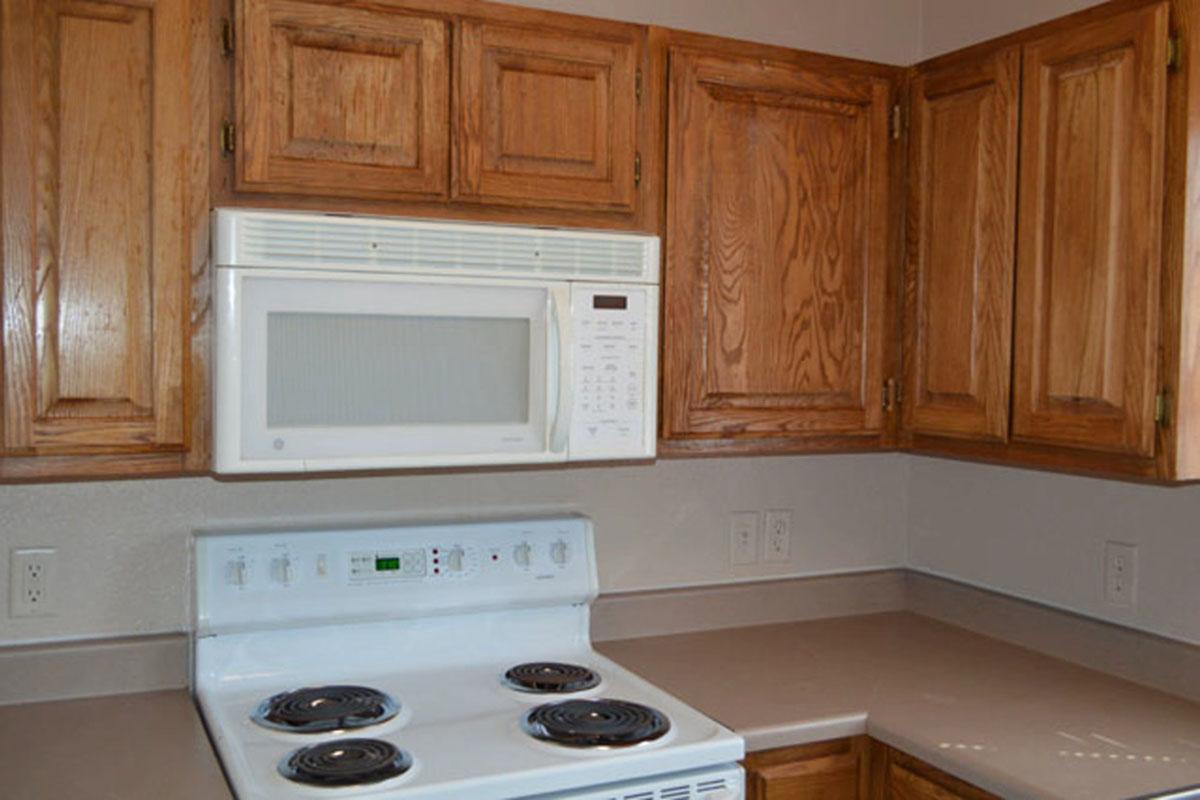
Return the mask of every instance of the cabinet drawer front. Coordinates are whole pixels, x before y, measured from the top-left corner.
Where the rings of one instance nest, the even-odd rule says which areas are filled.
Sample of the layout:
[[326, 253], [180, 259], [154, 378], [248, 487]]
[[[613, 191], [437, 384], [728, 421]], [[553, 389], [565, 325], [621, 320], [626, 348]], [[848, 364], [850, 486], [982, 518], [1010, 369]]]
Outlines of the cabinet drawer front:
[[6, 450], [41, 454], [163, 452], [183, 450], [187, 429], [184, 370], [188, 352], [191, 234], [188, 190], [195, 132], [189, 76], [193, 32], [188, 0], [157, 0], [134, 5], [112, 2], [6, 0], [2, 77], [4, 145], [4, 445]]
[[240, 0], [237, 69], [238, 117], [243, 140], [238, 148], [238, 189], [389, 198], [444, 198], [448, 189], [449, 93], [448, 23], [441, 19], [396, 12], [372, 11], [288, 0]]
[[668, 246], [664, 404], [666, 436], [744, 436], [878, 432], [882, 426], [882, 361], [889, 232], [889, 82], [881, 78], [808, 71], [794, 66], [675, 50], [671, 55]]
[[1012, 317], [1015, 246], [1020, 49], [1012, 47], [977, 60], [918, 74], [912, 89], [909, 220], [911, 243], [906, 295], [908, 351], [905, 428], [922, 433], [1004, 441], [1007, 437], [1010, 388]]
[[458, 80], [457, 197], [491, 202], [627, 210], [635, 208], [635, 166], [637, 131], [637, 72], [641, 47], [641, 31], [633, 27], [615, 38], [545, 29], [535, 30], [478, 20], [463, 21]]
[[1159, 3], [1036, 41], [1025, 50], [1013, 422], [1014, 439], [1145, 456], [1154, 453], [1154, 411], [1160, 302], [1168, 4]]

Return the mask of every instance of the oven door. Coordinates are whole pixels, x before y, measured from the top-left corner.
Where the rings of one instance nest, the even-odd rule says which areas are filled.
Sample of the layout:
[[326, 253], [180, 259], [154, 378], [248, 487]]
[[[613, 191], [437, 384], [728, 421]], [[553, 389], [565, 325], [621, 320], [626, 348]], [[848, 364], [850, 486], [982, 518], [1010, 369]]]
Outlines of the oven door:
[[214, 464], [218, 473], [346, 470], [564, 461], [568, 452], [558, 412], [570, 396], [562, 376], [567, 376], [569, 289], [568, 284], [419, 278], [411, 276], [330, 274], [272, 269], [218, 268], [217, 285]]

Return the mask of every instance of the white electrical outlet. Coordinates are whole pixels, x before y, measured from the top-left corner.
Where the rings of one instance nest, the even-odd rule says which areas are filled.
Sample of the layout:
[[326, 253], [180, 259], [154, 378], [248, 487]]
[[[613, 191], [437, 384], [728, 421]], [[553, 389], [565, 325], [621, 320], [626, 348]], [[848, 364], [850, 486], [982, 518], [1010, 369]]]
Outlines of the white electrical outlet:
[[790, 549], [792, 512], [788, 510], [770, 510], [765, 512], [765, 536], [764, 541], [765, 561], [776, 563], [785, 563], [790, 561]]
[[1106, 603], [1118, 607], [1131, 608], [1136, 605], [1137, 595], [1137, 579], [1138, 553], [1137, 546], [1116, 542], [1107, 542], [1105, 549], [1104, 574], [1104, 595]]
[[737, 512], [731, 515], [729, 532], [730, 540], [730, 560], [733, 565], [745, 565], [758, 563], [759, 514], [755, 512]]
[[56, 614], [56, 550], [51, 548], [13, 549], [10, 555], [10, 616], [15, 617], [50, 616]]

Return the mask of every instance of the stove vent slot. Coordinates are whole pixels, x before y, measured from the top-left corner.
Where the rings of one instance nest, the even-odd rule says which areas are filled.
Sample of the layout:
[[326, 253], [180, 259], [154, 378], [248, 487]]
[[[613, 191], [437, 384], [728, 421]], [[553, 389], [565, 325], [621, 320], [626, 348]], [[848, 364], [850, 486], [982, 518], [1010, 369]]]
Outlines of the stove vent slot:
[[702, 796], [706, 793], [726, 788], [727, 786], [725, 779], [716, 779], [714, 780], [704, 781], [697, 784], [697, 790]]
[[236, 266], [253, 266], [338, 269], [454, 275], [482, 275], [562, 278], [575, 277], [592, 280], [657, 282], [656, 241], [650, 237], [541, 230], [530, 228], [312, 216], [290, 217], [285, 215], [249, 213], [238, 219]]
[[655, 800], [655, 793], [652, 791], [646, 791], [642, 792], [638, 792], [633, 794], [625, 795], [622, 800]]
[[660, 796], [661, 800], [688, 800], [693, 797], [692, 786], [678, 786], [664, 789], [660, 792]]

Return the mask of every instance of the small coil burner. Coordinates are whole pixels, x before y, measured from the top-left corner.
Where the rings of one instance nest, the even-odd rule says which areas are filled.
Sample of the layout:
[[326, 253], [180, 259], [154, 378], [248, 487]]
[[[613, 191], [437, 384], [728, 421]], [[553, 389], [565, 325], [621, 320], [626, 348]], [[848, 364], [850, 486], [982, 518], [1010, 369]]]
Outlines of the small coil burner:
[[316, 733], [361, 728], [386, 721], [396, 716], [400, 706], [385, 693], [367, 687], [347, 685], [328, 686], [304, 688], [275, 695], [262, 702], [251, 717], [255, 722], [268, 728], [296, 733]]
[[553, 662], [531, 662], [514, 666], [505, 673], [504, 680], [509, 687], [524, 692], [543, 694], [562, 694], [582, 691], [593, 688], [600, 684], [600, 676], [591, 669], [578, 665]]
[[522, 726], [527, 733], [542, 741], [578, 748], [599, 747], [625, 747], [656, 740], [670, 731], [670, 723], [666, 716], [654, 709], [633, 702], [599, 699], [576, 699], [541, 705], [528, 712], [523, 719]]
[[329, 741], [297, 750], [280, 763], [278, 770], [286, 778], [294, 782], [327, 787], [351, 786], [377, 783], [404, 774], [413, 766], [411, 757], [388, 742], [374, 739], [359, 738]]

